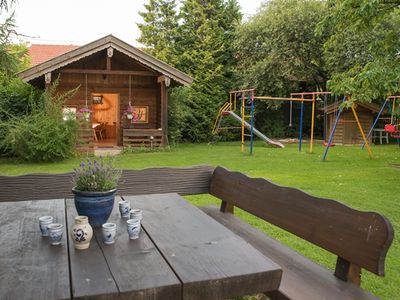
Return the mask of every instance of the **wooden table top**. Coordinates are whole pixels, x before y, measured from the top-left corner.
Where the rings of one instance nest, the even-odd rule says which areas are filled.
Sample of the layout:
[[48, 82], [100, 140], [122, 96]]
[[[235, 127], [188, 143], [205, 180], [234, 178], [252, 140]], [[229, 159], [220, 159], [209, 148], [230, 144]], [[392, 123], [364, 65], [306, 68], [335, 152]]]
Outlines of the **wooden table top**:
[[102, 243], [101, 230], [94, 230], [94, 236], [88, 250], [75, 250], [71, 241], [64, 233], [62, 246], [51, 246], [46, 238], [42, 238], [38, 226], [38, 218], [43, 215], [51, 215], [69, 231], [77, 214], [72, 200], [54, 200], [11, 202], [0, 202], [0, 299], [68, 299], [72, 298], [135, 299], [220, 299], [275, 290], [279, 287], [282, 272], [279, 266], [260, 253], [236, 235], [176, 194], [155, 194], [122, 197], [131, 202], [131, 208], [139, 208], [143, 210], [142, 230], [138, 240], [129, 240], [126, 230], [126, 220], [119, 217], [117, 197], [109, 222], [117, 223], [117, 233], [115, 245], [106, 245]]

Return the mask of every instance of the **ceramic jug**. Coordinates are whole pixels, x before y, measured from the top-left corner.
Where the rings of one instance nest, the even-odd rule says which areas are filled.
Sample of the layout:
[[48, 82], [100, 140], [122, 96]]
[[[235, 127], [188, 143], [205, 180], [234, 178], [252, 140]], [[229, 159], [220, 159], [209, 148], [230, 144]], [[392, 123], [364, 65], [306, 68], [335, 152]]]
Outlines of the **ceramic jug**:
[[88, 221], [88, 217], [86, 216], [78, 216], [76, 217], [75, 218], [75, 223], [72, 228], [71, 233], [72, 241], [73, 239], [75, 249], [82, 250], [89, 248], [90, 242], [92, 238], [93, 234], [93, 230]]

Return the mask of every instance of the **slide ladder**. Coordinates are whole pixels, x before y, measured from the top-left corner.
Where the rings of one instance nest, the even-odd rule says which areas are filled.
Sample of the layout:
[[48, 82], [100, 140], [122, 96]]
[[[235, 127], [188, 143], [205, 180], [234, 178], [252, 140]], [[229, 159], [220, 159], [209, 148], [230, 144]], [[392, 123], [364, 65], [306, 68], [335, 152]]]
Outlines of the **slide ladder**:
[[230, 102], [226, 102], [220, 109], [217, 116], [216, 120], [215, 120], [212, 132], [214, 135], [218, 133], [221, 121], [223, 116], [226, 112], [227, 111], [231, 111], [231, 104]]

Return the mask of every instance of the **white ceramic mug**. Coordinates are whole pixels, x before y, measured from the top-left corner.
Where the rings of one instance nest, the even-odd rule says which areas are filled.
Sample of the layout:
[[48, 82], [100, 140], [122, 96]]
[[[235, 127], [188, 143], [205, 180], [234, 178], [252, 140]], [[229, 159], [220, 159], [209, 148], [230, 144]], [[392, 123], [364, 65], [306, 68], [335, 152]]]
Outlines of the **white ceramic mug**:
[[39, 225], [41, 232], [42, 236], [48, 236], [48, 224], [49, 226], [52, 222], [53, 224], [53, 217], [51, 216], [43, 216], [39, 218]]
[[127, 220], [127, 229], [129, 236], [130, 239], [137, 239], [139, 238], [140, 228], [140, 220], [136, 219], [131, 219]]
[[117, 230], [116, 225], [115, 223], [104, 223], [102, 226], [102, 230], [103, 242], [106, 244], [112, 244], [115, 242], [116, 230]]
[[47, 226], [50, 239], [51, 245], [57, 245], [61, 244], [62, 237], [64, 229], [63, 230], [63, 225], [59, 223], [52, 223]]
[[119, 201], [119, 210], [122, 218], [129, 218], [130, 216], [130, 203], [128, 201], [122, 200], [124, 201]]
[[130, 212], [130, 219], [136, 219], [140, 221], [142, 220], [142, 210], [138, 209], [131, 209]]

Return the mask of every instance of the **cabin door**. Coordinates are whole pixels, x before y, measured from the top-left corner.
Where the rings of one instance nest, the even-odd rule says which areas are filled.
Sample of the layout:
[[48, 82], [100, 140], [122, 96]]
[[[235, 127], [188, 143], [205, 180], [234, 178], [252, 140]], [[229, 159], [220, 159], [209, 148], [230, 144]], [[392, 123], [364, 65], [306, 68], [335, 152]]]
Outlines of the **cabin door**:
[[107, 93], [93, 93], [92, 96], [93, 101], [92, 106], [93, 113], [92, 120], [92, 125], [94, 132], [95, 146], [100, 147], [113, 147], [118, 145], [119, 129], [119, 94]]

